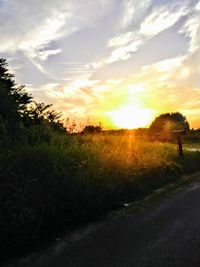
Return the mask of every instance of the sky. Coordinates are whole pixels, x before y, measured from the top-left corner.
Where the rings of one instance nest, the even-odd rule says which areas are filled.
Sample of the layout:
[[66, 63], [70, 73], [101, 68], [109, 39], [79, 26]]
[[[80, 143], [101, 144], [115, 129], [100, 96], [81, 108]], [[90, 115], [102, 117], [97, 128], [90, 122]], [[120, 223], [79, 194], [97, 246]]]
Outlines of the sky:
[[0, 57], [6, 58], [18, 84], [23, 84], [36, 100], [47, 104], [52, 103], [54, 108], [63, 113], [64, 118], [70, 118], [82, 123], [101, 123], [104, 128], [132, 128], [148, 126], [155, 116], [161, 113], [178, 111], [187, 117], [191, 127], [196, 128], [200, 127], [200, 4], [200, 0], [64, 0], [0, 0]]

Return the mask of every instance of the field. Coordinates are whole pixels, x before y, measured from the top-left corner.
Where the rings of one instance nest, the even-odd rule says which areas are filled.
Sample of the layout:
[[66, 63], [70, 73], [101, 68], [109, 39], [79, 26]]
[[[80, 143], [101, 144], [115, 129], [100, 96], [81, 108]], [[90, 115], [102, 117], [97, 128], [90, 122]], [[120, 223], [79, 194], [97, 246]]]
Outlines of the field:
[[[20, 145], [0, 153], [0, 173], [1, 177], [0, 186], [0, 251], [6, 255], [13, 252], [16, 248], [31, 247], [56, 236], [61, 233], [92, 220], [109, 211], [121, 207], [123, 203], [135, 200], [166, 184], [179, 180], [182, 174], [195, 172], [200, 169], [200, 152], [185, 150], [185, 155], [183, 159], [178, 158], [175, 144], [150, 142], [137, 138], [132, 134], [81, 134], [79, 135], [56, 135], [52, 138], [50, 143], [40, 142], [33, 145]], [[186, 146], [199, 147], [199, 143]]]

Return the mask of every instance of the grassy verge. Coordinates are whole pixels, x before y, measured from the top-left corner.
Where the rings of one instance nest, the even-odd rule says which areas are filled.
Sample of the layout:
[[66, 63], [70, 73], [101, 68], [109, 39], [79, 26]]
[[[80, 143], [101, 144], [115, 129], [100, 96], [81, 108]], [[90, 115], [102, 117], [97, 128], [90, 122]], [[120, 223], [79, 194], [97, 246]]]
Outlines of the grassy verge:
[[21, 248], [23, 249], [37, 245], [63, 231], [90, 221], [111, 210], [121, 207], [122, 203], [136, 200], [150, 193], [157, 188], [178, 180], [184, 174], [195, 172], [200, 169], [200, 151], [186, 151], [184, 159], [178, 159], [175, 145], [155, 142], [151, 143], [136, 139], [131, 135], [115, 136], [91, 135], [53, 137], [50, 143], [39, 143], [32, 146], [18, 146], [0, 153], [0, 247], [1, 255], [13, 254], [14, 250]]

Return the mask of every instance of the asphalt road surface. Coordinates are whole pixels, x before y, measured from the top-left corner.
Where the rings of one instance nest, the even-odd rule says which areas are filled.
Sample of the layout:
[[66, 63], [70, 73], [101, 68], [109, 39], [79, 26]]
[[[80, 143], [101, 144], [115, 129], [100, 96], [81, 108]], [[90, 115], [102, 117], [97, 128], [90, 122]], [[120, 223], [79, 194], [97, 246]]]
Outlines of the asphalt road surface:
[[45, 255], [33, 258], [27, 262], [12, 265], [12, 266], [51, 267], [145, 267], [150, 266], [161, 267], [169, 266], [184, 267], [200, 267], [200, 183], [195, 183], [184, 191], [178, 193], [173, 197], [162, 201], [141, 212], [129, 215], [124, 218], [106, 222], [91, 230], [87, 233], [72, 240], [65, 239], [58, 242], [54, 251]]

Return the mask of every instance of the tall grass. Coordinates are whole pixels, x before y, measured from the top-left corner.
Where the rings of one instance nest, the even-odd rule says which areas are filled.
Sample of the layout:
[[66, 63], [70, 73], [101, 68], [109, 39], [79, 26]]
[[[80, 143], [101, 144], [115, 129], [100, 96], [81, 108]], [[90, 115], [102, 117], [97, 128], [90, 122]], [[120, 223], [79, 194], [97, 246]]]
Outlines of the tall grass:
[[175, 145], [156, 142], [152, 143], [142, 140], [138, 140], [132, 135], [109, 135], [98, 134], [94, 135], [55, 135], [49, 143], [39, 142], [32, 145], [20, 145], [0, 153], [0, 252], [4, 254], [13, 253], [14, 249], [21, 247], [26, 247], [31, 244], [37, 244], [46, 239], [50, 236], [93, 219], [107, 211], [120, 207], [124, 201], [131, 201], [149, 193], [154, 189], [180, 178], [181, 174], [194, 171], [200, 168], [200, 152], [187, 152], [184, 159], [180, 160], [177, 156]]

